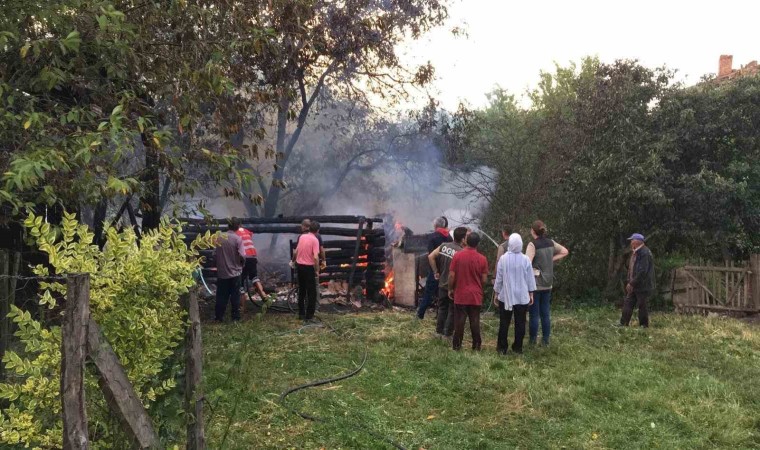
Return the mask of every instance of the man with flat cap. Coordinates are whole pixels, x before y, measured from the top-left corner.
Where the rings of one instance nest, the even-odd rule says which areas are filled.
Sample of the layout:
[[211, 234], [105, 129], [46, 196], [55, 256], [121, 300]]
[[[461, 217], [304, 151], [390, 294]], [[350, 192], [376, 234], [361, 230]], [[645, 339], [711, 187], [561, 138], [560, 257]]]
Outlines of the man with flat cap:
[[649, 326], [648, 302], [654, 292], [655, 282], [653, 255], [646, 245], [644, 235], [635, 233], [628, 238], [631, 244], [632, 252], [629, 265], [626, 288], [626, 294], [619, 326], [628, 326], [633, 313], [634, 306], [638, 307], [639, 326], [646, 328]]

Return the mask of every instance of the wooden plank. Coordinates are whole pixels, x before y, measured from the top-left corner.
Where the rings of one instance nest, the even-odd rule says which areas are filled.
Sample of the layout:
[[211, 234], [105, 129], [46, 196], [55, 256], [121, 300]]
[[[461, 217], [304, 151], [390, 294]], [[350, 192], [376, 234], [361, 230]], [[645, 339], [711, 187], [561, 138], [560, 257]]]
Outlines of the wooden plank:
[[110, 411], [118, 418], [124, 430], [131, 438], [135, 447], [142, 449], [149, 449], [158, 448], [159, 441], [150, 419], [142, 404], [136, 394], [118, 358], [103, 335], [97, 323], [90, 318], [87, 345], [89, 356], [97, 369], [99, 385], [109, 406]]
[[746, 272], [741, 276], [741, 277], [738, 282], [739, 283], [736, 283], [731, 294], [727, 299], [725, 303], [726, 306], [731, 306], [731, 304], [734, 298], [739, 291], [742, 283], [743, 283]]
[[[295, 216], [267, 218], [256, 217], [244, 218], [240, 218], [242, 224], [299, 224], [306, 219], [315, 220], [323, 224], [357, 224], [362, 220], [369, 222], [380, 223], [384, 222], [382, 218], [365, 218], [362, 216], [338, 215], [332, 216], [326, 215], [324, 216]], [[226, 219], [213, 218], [209, 220], [201, 218], [179, 218], [178, 221], [190, 224], [226, 224]]]
[[694, 305], [693, 307], [697, 309], [708, 310], [722, 311], [731, 312], [740, 312], [753, 313], [760, 312], [756, 309], [748, 308], [737, 308], [729, 307], [718, 305]]
[[205, 450], [205, 438], [203, 414], [203, 392], [201, 383], [202, 377], [202, 347], [201, 324], [196, 290], [192, 290], [184, 297], [188, 312], [188, 326], [185, 337], [185, 356], [186, 374], [185, 393], [186, 411], [188, 416], [187, 429], [187, 450]]
[[90, 282], [88, 274], [76, 274], [67, 276], [66, 310], [62, 331], [62, 345], [60, 391], [62, 403], [63, 433], [63, 446], [64, 450], [89, 449], [87, 419], [86, 415], [84, 381], [87, 336], [90, 317], [89, 300], [89, 290]]
[[754, 254], [750, 256], [751, 284], [750, 294], [751, 298], [752, 307], [756, 309], [760, 310], [760, 254]]
[[365, 222], [364, 220], [360, 220], [357, 229], [356, 233], [356, 237], [354, 249], [353, 260], [351, 264], [351, 269], [350, 274], [348, 279], [347, 300], [350, 301], [351, 297], [351, 292], [353, 287], [354, 275], [356, 271], [356, 267], [359, 254], [361, 247], [361, 238]]
[[692, 274], [687, 270], [686, 273], [696, 284], [700, 286], [705, 293], [710, 295], [714, 298], [716, 297], [715, 296], [710, 289], [706, 286]]

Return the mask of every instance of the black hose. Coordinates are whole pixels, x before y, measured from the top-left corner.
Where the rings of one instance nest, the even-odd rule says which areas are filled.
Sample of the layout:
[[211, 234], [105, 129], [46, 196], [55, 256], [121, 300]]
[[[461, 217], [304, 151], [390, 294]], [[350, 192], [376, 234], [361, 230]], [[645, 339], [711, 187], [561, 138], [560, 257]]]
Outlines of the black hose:
[[[293, 393], [310, 388], [345, 380], [358, 374], [364, 367], [366, 363], [368, 355], [368, 349], [365, 344], [363, 359], [360, 365], [350, 372], [337, 376], [325, 379], [314, 381], [289, 388], [282, 392], [279, 398], [280, 404], [292, 413], [306, 420], [323, 423], [328, 423], [326, 419], [303, 412], [287, 404], [286, 397]], [[383, 441], [399, 450], [406, 450], [406, 448], [401, 444], [388, 437], [375, 432], [367, 427], [360, 424], [349, 423], [348, 425], [357, 430], [365, 433], [379, 440]], [[328, 323], [323, 323], [332, 331], [339, 335], [341, 334]]]

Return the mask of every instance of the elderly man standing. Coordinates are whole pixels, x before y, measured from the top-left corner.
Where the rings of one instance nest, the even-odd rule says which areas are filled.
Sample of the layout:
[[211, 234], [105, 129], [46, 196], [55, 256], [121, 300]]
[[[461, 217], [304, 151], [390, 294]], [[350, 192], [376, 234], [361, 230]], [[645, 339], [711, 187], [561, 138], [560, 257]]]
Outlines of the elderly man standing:
[[638, 311], [639, 325], [645, 328], [649, 327], [648, 302], [652, 295], [655, 287], [655, 279], [653, 257], [652, 253], [645, 244], [645, 239], [643, 234], [635, 233], [627, 239], [631, 242], [632, 254], [630, 260], [627, 279], [626, 292], [626, 296], [623, 307], [622, 315], [619, 326], [628, 326], [633, 312], [634, 305], [638, 306]]
[[240, 227], [241, 223], [239, 219], [233, 217], [229, 221], [227, 233], [219, 237], [215, 251], [215, 258], [217, 269], [217, 283], [215, 313], [215, 319], [219, 322], [223, 321], [228, 302], [231, 302], [231, 317], [233, 321], [240, 321], [240, 286], [246, 252], [242, 238], [236, 233]]

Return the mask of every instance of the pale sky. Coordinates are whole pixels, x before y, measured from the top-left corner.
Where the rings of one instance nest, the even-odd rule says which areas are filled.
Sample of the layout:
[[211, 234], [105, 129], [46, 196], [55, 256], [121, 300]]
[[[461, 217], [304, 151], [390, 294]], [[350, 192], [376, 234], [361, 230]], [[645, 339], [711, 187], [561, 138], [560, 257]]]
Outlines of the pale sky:
[[[588, 55], [597, 56], [605, 63], [622, 58], [636, 58], [649, 67], [667, 66], [678, 70], [677, 79], [693, 85], [704, 74], [717, 72], [719, 55], [734, 54], [734, 68], [760, 58], [760, 2], [755, 0], [708, 2], [673, 0], [604, 1], [598, 0], [539, 1], [481, 0], [454, 0], [449, 23], [401, 50], [405, 63], [415, 65], [430, 60], [436, 68], [437, 79], [432, 90], [445, 108], [454, 110], [461, 99], [473, 106], [483, 106], [486, 101], [485, 94], [497, 85], [519, 95], [536, 84], [540, 70], [552, 70], [555, 61], [563, 65]], [[469, 37], [453, 37], [450, 31], [453, 26], [464, 26]]]

